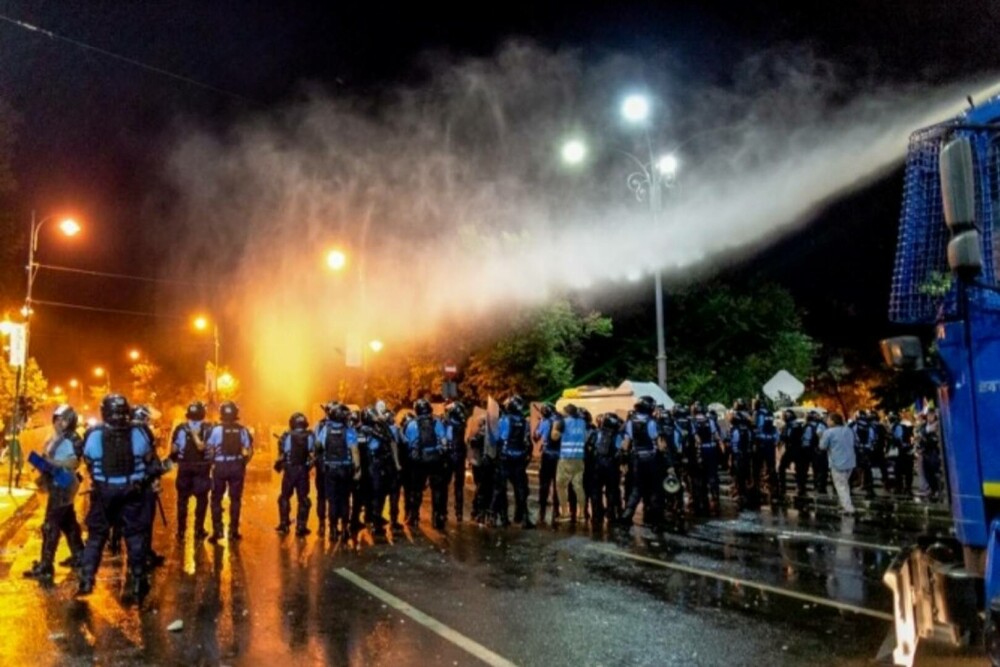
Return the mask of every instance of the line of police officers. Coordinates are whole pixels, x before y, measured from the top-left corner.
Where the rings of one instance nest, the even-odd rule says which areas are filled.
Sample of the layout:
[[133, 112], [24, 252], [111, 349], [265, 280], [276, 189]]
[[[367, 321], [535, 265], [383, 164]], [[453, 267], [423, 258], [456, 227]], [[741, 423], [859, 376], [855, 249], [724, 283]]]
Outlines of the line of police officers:
[[[204, 404], [194, 403], [187, 409], [187, 421], [173, 431], [170, 457], [161, 461], [156, 450], [156, 439], [149, 424], [150, 410], [143, 405], [132, 409], [123, 395], [110, 394], [101, 401], [101, 423], [86, 430], [82, 437], [78, 433], [79, 417], [70, 405], [59, 406], [52, 415], [53, 433], [43, 446], [39, 489], [49, 492], [43, 525], [41, 557], [24, 576], [50, 583], [54, 573], [53, 563], [60, 536], [65, 535], [72, 555], [59, 564], [76, 569], [79, 578], [78, 597], [91, 594], [106, 545], [123, 539], [126, 546], [128, 573], [126, 595], [140, 601], [149, 590], [148, 571], [163, 560], [152, 549], [153, 524], [159, 500], [159, 477], [178, 464], [178, 536], [184, 536], [189, 498], [196, 497], [195, 534], [199, 539], [208, 536], [204, 523], [209, 490], [212, 494], [213, 543], [223, 537], [222, 500], [227, 491], [230, 497], [230, 540], [239, 540], [240, 502], [246, 466], [253, 454], [252, 438], [248, 430], [238, 423], [238, 407], [230, 401], [220, 405], [221, 424], [206, 424]], [[83, 462], [90, 476], [89, 503], [86, 516], [87, 538], [84, 543], [73, 504], [83, 478], [76, 471]]]
[[[788, 409], [777, 422], [766, 405], [736, 400], [725, 428], [716, 413], [696, 404], [665, 409], [648, 396], [641, 397], [625, 420], [612, 412], [594, 418], [585, 410], [568, 404], [561, 415], [552, 404], [542, 405], [540, 422], [531, 433], [524, 400], [516, 394], [505, 403], [494, 429], [482, 419], [466, 443], [467, 411], [461, 403], [449, 403], [441, 420], [434, 415], [430, 402], [420, 398], [400, 423], [381, 401], [356, 413], [335, 400], [323, 405], [325, 417], [311, 430], [304, 414], [295, 412], [280, 439], [274, 469], [282, 474], [277, 531], [286, 535], [291, 529], [291, 497], [296, 495], [295, 535], [309, 535], [310, 475], [314, 468], [320, 535], [341, 540], [366, 525], [373, 531], [400, 530], [400, 499], [407, 525], [417, 526], [425, 488], [430, 487], [433, 527], [442, 530], [446, 521], [449, 490], [453, 483], [455, 519], [463, 521], [466, 461], [470, 463], [475, 490], [470, 515], [481, 524], [510, 526], [507, 486], [513, 487], [515, 523], [534, 528], [528, 509], [528, 468], [535, 442], [540, 448], [539, 520], [545, 522], [551, 500], [553, 526], [561, 516], [572, 524], [580, 513], [595, 524], [630, 526], [641, 501], [644, 522], [657, 530], [689, 511], [697, 515], [719, 513], [719, 470], [726, 465], [733, 474], [733, 494], [742, 509], [758, 509], [764, 500], [780, 504], [787, 493], [786, 471], [794, 466], [798, 505], [805, 499], [810, 468], [817, 494], [827, 494], [830, 467], [817, 445], [825, 427], [819, 413], [811, 410], [803, 421]], [[187, 406], [186, 421], [173, 430], [169, 457], [161, 462], [145, 406], [131, 410], [123, 395], [110, 394], [101, 401], [102, 423], [78, 436], [78, 416], [68, 404], [53, 412], [53, 433], [43, 448], [47, 468], [40, 480], [48, 492], [41, 557], [24, 576], [51, 581], [59, 537], [65, 535], [72, 555], [60, 564], [79, 570], [79, 596], [91, 593], [106, 544], [119, 530], [128, 554], [129, 594], [140, 600], [148, 590], [148, 570], [159, 561], [151, 545], [160, 476], [177, 464], [177, 537], [184, 540], [191, 498], [195, 499], [194, 537], [216, 543], [224, 538], [223, 499], [229, 494], [229, 541], [238, 541], [245, 470], [253, 455], [253, 435], [239, 423], [239, 409], [231, 400], [220, 405], [220, 424], [207, 423], [205, 406], [198, 401]], [[915, 442], [922, 464], [922, 476], [933, 495], [939, 491], [940, 443], [935, 413], [931, 412], [915, 431], [894, 412], [884, 425], [875, 413], [861, 411], [852, 422], [865, 492], [874, 495], [873, 469], [879, 469], [884, 486], [904, 494], [912, 494]], [[92, 478], [85, 544], [75, 515], [74, 502], [82, 478], [75, 472], [82, 460]], [[205, 530], [210, 499], [212, 532]], [[779, 442], [784, 449], [776, 461]]]

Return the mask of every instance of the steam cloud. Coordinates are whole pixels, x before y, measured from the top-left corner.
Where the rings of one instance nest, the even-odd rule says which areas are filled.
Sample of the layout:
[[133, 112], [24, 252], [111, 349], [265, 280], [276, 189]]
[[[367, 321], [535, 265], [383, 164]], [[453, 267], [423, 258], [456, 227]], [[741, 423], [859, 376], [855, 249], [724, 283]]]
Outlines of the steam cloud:
[[[446, 61], [428, 58], [424, 82], [382, 93], [374, 100], [313, 91], [283, 110], [249, 117], [223, 134], [189, 128], [182, 134], [170, 161], [169, 176], [180, 197], [177, 213], [193, 231], [180, 269], [189, 275], [210, 264], [213, 280], [228, 274], [223, 297], [227, 316], [242, 326], [241, 346], [255, 361], [257, 387], [284, 396], [290, 406], [314, 399], [322, 359], [343, 364], [343, 340], [351, 332], [393, 344], [435, 335], [458, 318], [502, 322], [506, 305], [543, 301], [559, 291], [621, 281], [642, 271], [686, 272], [750, 252], [802, 224], [823, 202], [872, 180], [901, 161], [910, 131], [956, 114], [969, 92], [983, 99], [981, 82], [936, 88], [844, 87], [829, 68], [801, 53], [791, 60], [768, 55], [744, 63], [725, 87], [694, 82], [666, 58], [645, 65], [620, 54], [592, 63], [571, 52], [554, 53], [529, 44], [511, 43], [489, 59]], [[675, 185], [665, 192], [662, 212], [656, 219], [625, 185], [636, 164], [618, 150], [649, 158], [642, 128], [626, 126], [618, 112], [623, 93], [636, 89], [654, 95], [649, 133], [653, 147], [675, 148], [680, 165]], [[571, 136], [588, 142], [588, 161], [575, 169], [560, 163], [559, 148]], [[349, 267], [338, 276], [324, 269], [325, 252], [335, 245], [348, 252]]]

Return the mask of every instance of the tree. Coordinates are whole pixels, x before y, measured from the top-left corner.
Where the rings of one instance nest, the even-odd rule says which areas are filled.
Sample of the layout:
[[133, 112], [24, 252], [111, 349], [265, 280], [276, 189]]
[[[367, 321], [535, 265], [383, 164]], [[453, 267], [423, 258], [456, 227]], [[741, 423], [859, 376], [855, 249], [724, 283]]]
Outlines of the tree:
[[[43, 404], [48, 383], [34, 358], [29, 358], [25, 373], [21, 378], [21, 393], [25, 398], [25, 403], [29, 409], [29, 414], [21, 414], [22, 419], [26, 419], [35, 409]], [[0, 413], [3, 417], [4, 426], [10, 424], [14, 406], [15, 386], [18, 375], [17, 368], [10, 365], [4, 361], [0, 361]]]
[[522, 310], [514, 316], [511, 329], [500, 338], [471, 353], [464, 374], [463, 389], [483, 400], [489, 395], [503, 395], [515, 391], [530, 397], [544, 398], [570, 385], [574, 377], [577, 361], [587, 340], [597, 337], [609, 337], [612, 332], [612, 320], [595, 312], [578, 313], [568, 300], [562, 299], [542, 307]]
[[161, 372], [161, 368], [157, 365], [148, 361], [143, 361], [132, 365], [129, 370], [133, 378], [133, 389], [131, 400], [137, 403], [153, 400], [157, 393], [157, 388], [156, 381]]
[[[718, 401], [727, 404], [737, 397], [754, 397], [777, 371], [784, 369], [799, 378], [807, 378], [811, 372], [817, 345], [803, 330], [795, 303], [788, 291], [774, 284], [751, 280], [737, 285], [719, 282], [698, 285], [670, 296], [667, 315], [668, 393], [678, 402], [686, 403], [698, 400], [704, 403]], [[648, 380], [656, 378], [655, 339], [651, 333], [643, 337], [629, 336], [614, 344], [621, 351], [595, 378], [605, 384], [616, 384], [626, 378]]]

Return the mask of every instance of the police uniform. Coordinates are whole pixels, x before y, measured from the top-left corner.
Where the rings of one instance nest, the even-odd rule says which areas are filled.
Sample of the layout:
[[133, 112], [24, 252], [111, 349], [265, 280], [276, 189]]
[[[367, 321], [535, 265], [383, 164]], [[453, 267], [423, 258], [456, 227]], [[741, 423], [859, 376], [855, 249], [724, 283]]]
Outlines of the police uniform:
[[559, 497], [555, 481], [560, 455], [560, 445], [563, 429], [563, 421], [561, 415], [554, 412], [550, 417], [541, 419], [536, 429], [535, 436], [542, 444], [539, 472], [539, 521], [544, 523], [550, 494], [552, 495], [553, 522], [559, 514]]
[[466, 432], [466, 420], [457, 418], [453, 415], [449, 415], [445, 427], [445, 438], [448, 445], [448, 452], [450, 456], [450, 473], [453, 478], [454, 510], [456, 521], [462, 522], [464, 513], [464, 496], [466, 464], [468, 452], [465, 436]]
[[697, 459], [697, 473], [694, 477], [694, 483], [691, 491], [694, 503], [694, 509], [697, 514], [705, 514], [709, 512], [715, 512], [719, 510], [720, 489], [719, 470], [721, 459], [719, 448], [720, 435], [718, 429], [718, 425], [704, 414], [698, 414], [694, 421], [694, 434]]
[[414, 472], [410, 513], [408, 523], [413, 527], [419, 522], [419, 513], [422, 502], [424, 488], [429, 482], [431, 490], [432, 512], [432, 525], [438, 529], [443, 529], [447, 516], [448, 466], [444, 449], [445, 430], [441, 422], [432, 415], [419, 415], [406, 424], [405, 435]]
[[776, 453], [779, 434], [770, 411], [765, 409], [759, 409], [756, 416], [755, 425], [754, 477], [761, 485], [766, 477], [768, 500], [772, 503], [776, 502], [778, 495], [778, 491], [776, 467]]
[[621, 510], [619, 454], [621, 447], [622, 433], [616, 428], [609, 428], [603, 426], [588, 433], [585, 455], [592, 471], [592, 485], [590, 489], [591, 497], [592, 519], [595, 526], [600, 526], [606, 517], [610, 525], [618, 521]]
[[895, 467], [896, 493], [912, 497], [913, 489], [914, 461], [913, 430], [909, 424], [905, 424], [898, 419], [890, 424], [890, 433], [893, 445], [897, 451]]
[[[632, 463], [631, 470], [633, 478], [631, 489], [631, 493], [621, 518], [621, 523], [627, 525], [631, 524], [640, 500], [643, 502], [645, 522], [656, 528], [662, 527], [663, 518], [663, 461], [658, 450], [658, 442], [661, 436], [657, 422], [651, 415], [637, 412], [626, 422], [624, 435], [628, 440], [631, 451]], [[669, 464], [673, 461], [668, 459], [665, 463]]]
[[309, 497], [310, 485], [310, 469], [316, 441], [315, 435], [307, 429], [296, 429], [284, 432], [279, 441], [279, 455], [283, 464], [283, 474], [280, 494], [278, 499], [279, 525], [277, 529], [281, 532], [287, 532], [290, 525], [291, 498], [294, 493], [297, 502], [296, 525], [296, 535], [301, 536], [308, 534], [308, 518], [311, 502]]
[[126, 546], [129, 568], [136, 591], [140, 594], [145, 585], [145, 533], [147, 524], [152, 520], [147, 499], [147, 467], [153, 456], [152, 444], [142, 429], [131, 425], [112, 426], [105, 424], [88, 430], [84, 437], [83, 456], [91, 476], [90, 508], [86, 520], [88, 535], [82, 558], [79, 595], [92, 591], [96, 574], [100, 566], [103, 551], [113, 525], [120, 525]]
[[81, 564], [84, 546], [80, 526], [75, 513], [74, 502], [79, 486], [79, 480], [75, 472], [79, 466], [78, 450], [82, 440], [74, 430], [64, 434], [58, 432], [45, 444], [42, 456], [49, 463], [65, 472], [56, 479], [51, 475], [43, 475], [48, 493], [44, 522], [42, 526], [42, 541], [41, 558], [25, 576], [40, 578], [52, 577], [54, 569], [53, 565], [61, 534], [65, 535], [71, 554], [68, 564], [77, 567]]
[[787, 469], [794, 464], [797, 492], [797, 504], [801, 505], [801, 501], [805, 498], [809, 462], [801, 456], [803, 433], [803, 425], [795, 419], [794, 413], [789, 412], [785, 416], [785, 420], [780, 433], [780, 441], [783, 446], [783, 452], [778, 465], [777, 476], [779, 498], [784, 499], [787, 493]]
[[208, 536], [205, 523], [209, 502], [209, 493], [212, 488], [211, 469], [212, 461], [206, 444], [213, 426], [203, 421], [188, 421], [181, 424], [175, 429], [172, 440], [171, 459], [177, 463], [178, 469], [175, 485], [177, 496], [177, 535], [182, 538], [186, 530], [188, 510], [191, 497], [195, 498], [194, 534], [196, 539], [202, 539]]
[[495, 457], [491, 458], [487, 455], [486, 446], [487, 439], [485, 421], [481, 421], [476, 432], [469, 440], [468, 444], [470, 465], [475, 489], [472, 504], [472, 519], [480, 523], [486, 523], [490, 517], [495, 473], [494, 469]]
[[744, 413], [736, 413], [733, 418], [733, 427], [730, 433], [730, 438], [729, 442], [732, 455], [732, 470], [734, 481], [733, 488], [739, 509], [746, 509], [755, 510], [760, 508], [759, 467], [755, 461], [755, 437], [753, 427], [749, 416]]
[[253, 454], [253, 438], [245, 427], [234, 421], [224, 422], [212, 428], [207, 442], [208, 454], [212, 462], [212, 480], [211, 509], [213, 529], [212, 542], [223, 538], [223, 514], [222, 501], [228, 489], [229, 498], [229, 540], [238, 540], [241, 536], [239, 531], [243, 491], [247, 465]]
[[347, 424], [347, 420], [331, 418], [320, 423], [316, 433], [317, 461], [317, 475], [323, 478], [324, 496], [327, 506], [323, 515], [330, 521], [330, 538], [335, 539], [342, 534], [347, 535], [349, 528], [351, 487], [353, 483], [356, 465], [359, 461], [357, 446], [358, 440], [356, 430]]
[[826, 496], [828, 492], [829, 472], [829, 461], [826, 452], [819, 449], [819, 441], [826, 428], [825, 424], [817, 416], [813, 416], [808, 419], [804, 430], [802, 444], [804, 460], [808, 457], [812, 464], [814, 488], [817, 494]]
[[367, 449], [368, 475], [371, 486], [368, 506], [366, 510], [366, 522], [377, 529], [384, 528], [387, 523], [383, 516], [386, 503], [390, 496], [396, 480], [397, 470], [394, 437], [387, 424], [374, 422], [363, 425], [361, 429], [365, 435], [365, 445]]
[[[587, 425], [582, 416], [566, 414], [563, 418], [563, 432], [561, 440], [559, 458], [556, 470], [556, 483], [558, 498], [568, 500], [572, 491], [580, 499], [586, 499], [583, 482], [584, 478], [584, 447], [587, 435]], [[576, 522], [576, 507], [569, 507], [567, 513], [571, 521]]]

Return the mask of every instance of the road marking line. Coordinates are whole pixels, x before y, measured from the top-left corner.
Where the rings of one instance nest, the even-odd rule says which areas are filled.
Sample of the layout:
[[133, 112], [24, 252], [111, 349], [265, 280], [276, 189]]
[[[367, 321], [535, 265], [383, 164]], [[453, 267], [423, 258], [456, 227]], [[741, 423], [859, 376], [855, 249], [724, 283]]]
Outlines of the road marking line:
[[493, 652], [480, 644], [449, 627], [381, 588], [375, 585], [346, 568], [337, 568], [335, 573], [397, 610], [486, 663], [495, 667], [517, 667], [514, 663]]
[[903, 549], [898, 546], [874, 543], [847, 539], [821, 533], [815, 533], [799, 531], [781, 531], [776, 529], [772, 529], [764, 532], [774, 532], [779, 540], [794, 541], [815, 540], [840, 544], [875, 550], [898, 552]]
[[742, 586], [797, 599], [816, 604], [834, 608], [840, 610], [869, 616], [890, 622], [894, 620], [891, 614], [800, 592], [763, 583], [748, 580], [720, 573], [630, 553], [613, 548], [599, 545], [589, 545], [591, 549], [612, 555], [623, 557], [692, 575], [712, 578], [724, 581], [734, 585]]

